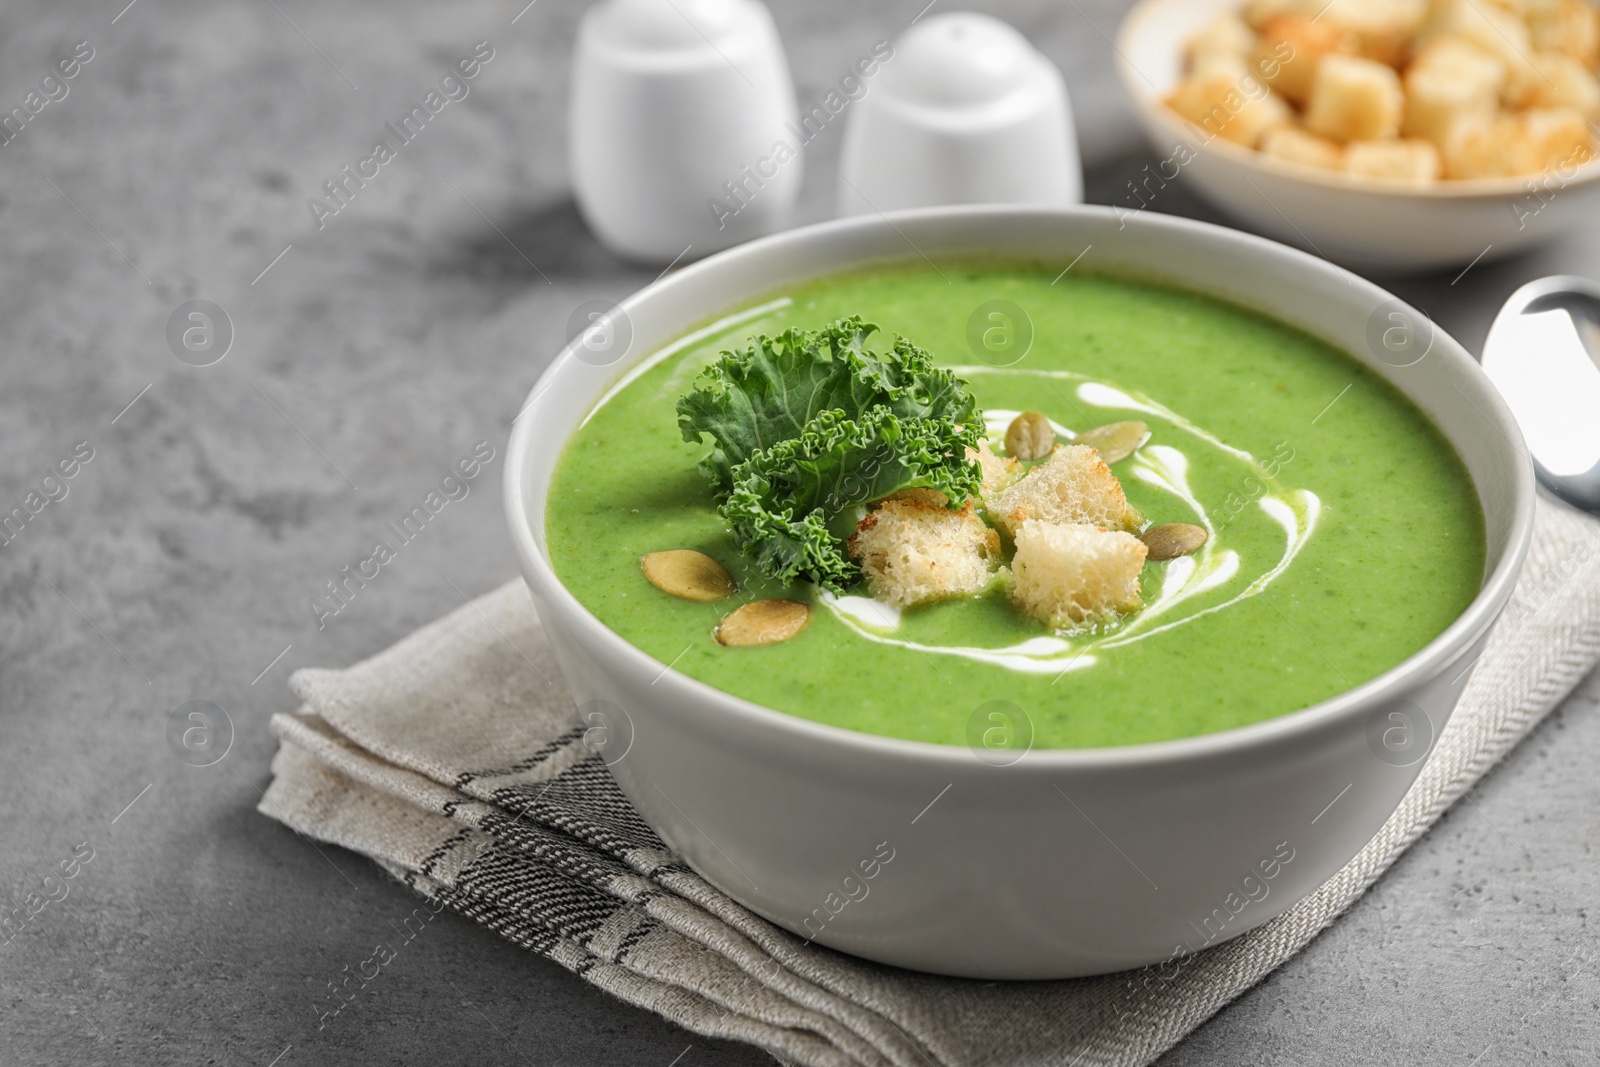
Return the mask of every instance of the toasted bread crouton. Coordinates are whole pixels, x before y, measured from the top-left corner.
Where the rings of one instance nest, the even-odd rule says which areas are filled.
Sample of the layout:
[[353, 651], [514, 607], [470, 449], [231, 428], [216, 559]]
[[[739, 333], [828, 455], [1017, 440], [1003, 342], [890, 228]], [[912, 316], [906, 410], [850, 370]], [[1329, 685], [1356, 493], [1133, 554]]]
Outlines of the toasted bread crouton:
[[1424, 0], [1330, 0], [1318, 19], [1354, 35], [1357, 41], [1357, 53], [1363, 57], [1397, 68], [1404, 64], [1409, 56], [1411, 42], [1427, 18], [1429, 4]]
[[1447, 171], [1462, 177], [1490, 177], [1539, 174], [1549, 171], [1564, 172], [1596, 158], [1594, 137], [1580, 114], [1569, 109], [1535, 109], [1512, 115], [1501, 115], [1491, 122], [1468, 125], [1455, 140], [1446, 155]]
[[1224, 73], [1182, 81], [1167, 99], [1168, 106], [1212, 137], [1219, 136], [1247, 147], [1254, 147], [1268, 129], [1288, 123], [1293, 115], [1289, 106], [1259, 81], [1247, 75], [1241, 79]]
[[1464, 39], [1501, 60], [1511, 72], [1527, 67], [1534, 49], [1528, 27], [1516, 13], [1480, 0], [1436, 0], [1422, 35], [1424, 42], [1440, 36], [1451, 36]]
[[1283, 14], [1270, 19], [1263, 25], [1259, 44], [1254, 54], [1254, 63], [1272, 89], [1297, 105], [1303, 106], [1309, 98], [1316, 70], [1323, 58], [1330, 55], [1356, 53], [1358, 42], [1356, 36], [1330, 22], [1324, 22], [1303, 14]]
[[1216, 63], [1230, 58], [1242, 62], [1248, 58], [1256, 44], [1255, 33], [1237, 14], [1227, 12], [1217, 16], [1189, 38], [1185, 49], [1189, 72], [1194, 73], [1209, 63]]
[[1536, 109], [1513, 115], [1503, 114], [1492, 119], [1463, 122], [1457, 129], [1443, 152], [1447, 176], [1456, 179], [1487, 178], [1541, 173], [1548, 171], [1563, 172], [1594, 159], [1596, 155], [1593, 136], [1579, 113], [1568, 109]]
[[1530, 67], [1511, 78], [1506, 88], [1506, 97], [1511, 106], [1519, 108], [1569, 108], [1580, 113], [1588, 122], [1600, 118], [1600, 81], [1577, 59], [1563, 52], [1536, 53]]
[[1507, 74], [1504, 62], [1464, 40], [1446, 37], [1438, 39], [1419, 52], [1404, 77], [1405, 105], [1402, 135], [1427, 139], [1440, 149], [1444, 148], [1463, 119], [1491, 117], [1496, 111]]
[[1139, 577], [1148, 552], [1144, 543], [1127, 532], [1114, 532], [1092, 525], [1027, 521], [1018, 530], [1012, 567], [1014, 579], [1011, 598], [1020, 610], [1051, 627], [1061, 629], [1109, 620], [1141, 607]]
[[1455, 77], [1468, 82], [1481, 92], [1487, 91], [1486, 82], [1492, 82], [1493, 91], [1498, 94], [1508, 72], [1508, 64], [1497, 55], [1484, 49], [1469, 38], [1453, 34], [1432, 35], [1418, 46], [1408, 70], [1428, 68], [1447, 72]]
[[1249, 56], [1243, 57], [1221, 51], [1207, 51], [1192, 54], [1187, 67], [1187, 79], [1194, 81], [1208, 81], [1223, 79], [1236, 86], [1247, 85], [1252, 79]]
[[1538, 0], [1529, 4], [1524, 15], [1534, 47], [1542, 51], [1561, 51], [1572, 56], [1591, 70], [1600, 67], [1600, 9], [1589, 0]]
[[1344, 166], [1344, 148], [1337, 143], [1293, 127], [1286, 126], [1269, 131], [1262, 143], [1261, 150], [1265, 155], [1303, 165], [1329, 170], [1342, 170]]
[[995, 507], [999, 493], [1021, 477], [1024, 472], [1023, 465], [1014, 458], [996, 456], [987, 441], [981, 441], [977, 450], [967, 449], [967, 459], [979, 462], [982, 474], [980, 491], [981, 501], [985, 509], [992, 512]]
[[1007, 533], [1014, 536], [1018, 527], [1029, 519], [1053, 523], [1085, 523], [1122, 530], [1139, 528], [1143, 520], [1129, 503], [1115, 475], [1093, 447], [1081, 445], [1057, 446], [1046, 460], [1028, 472], [1024, 477], [999, 493], [989, 508], [991, 518]]
[[1341, 142], [1391, 139], [1398, 135], [1404, 107], [1404, 98], [1399, 77], [1393, 69], [1383, 64], [1355, 57], [1338, 55], [1325, 57], [1317, 68], [1305, 117], [1305, 125], [1310, 132]]
[[1242, 13], [1245, 22], [1253, 28], [1260, 30], [1273, 18], [1287, 14], [1299, 15], [1308, 18], [1315, 16], [1322, 3], [1317, 0], [1246, 0]]
[[1347, 173], [1364, 178], [1376, 179], [1413, 185], [1429, 185], [1441, 177], [1441, 158], [1435, 146], [1427, 140], [1408, 139], [1376, 142], [1358, 141], [1348, 145], [1345, 154], [1345, 169]]
[[952, 510], [921, 498], [905, 497], [884, 502], [862, 519], [848, 543], [850, 554], [860, 562], [875, 598], [902, 608], [923, 603], [978, 593], [988, 584], [1001, 552], [1000, 537], [977, 517], [971, 500], [962, 509]]
[[1546, 171], [1559, 171], [1595, 159], [1595, 143], [1593, 135], [1583, 116], [1575, 110], [1564, 108], [1529, 109], [1515, 115], [1511, 153], [1519, 174], [1534, 174]]
[[1450, 128], [1441, 148], [1446, 177], [1455, 180], [1464, 180], [1503, 177], [1516, 173], [1515, 164], [1508, 150], [1515, 135], [1515, 120], [1509, 115], [1467, 116], [1458, 121]]

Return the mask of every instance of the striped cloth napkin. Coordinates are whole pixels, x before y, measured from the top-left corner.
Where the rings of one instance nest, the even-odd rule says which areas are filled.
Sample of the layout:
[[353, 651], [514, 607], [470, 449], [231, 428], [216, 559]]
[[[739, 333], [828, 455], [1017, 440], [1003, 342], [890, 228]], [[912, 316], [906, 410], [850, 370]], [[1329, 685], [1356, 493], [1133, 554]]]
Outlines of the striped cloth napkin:
[[517, 581], [484, 596], [345, 671], [302, 669], [290, 681], [301, 710], [272, 719], [280, 745], [260, 810], [310, 838], [364, 853], [431, 902], [461, 912], [630, 1003], [648, 1008], [697, 1033], [758, 1044], [783, 1062], [808, 1065], [1146, 1064], [1287, 959], [1350, 906], [1389, 865], [1574, 687], [1600, 656], [1600, 523], [1541, 497], [1531, 555], [1512, 603], [1459, 706], [1401, 807], [1359, 855], [1310, 897], [1255, 931], [1171, 964], [1097, 978], [1047, 982], [979, 982], [919, 974], [858, 960], [817, 946], [750, 912], [695, 875], [640, 819], [590, 748], [525, 590]]

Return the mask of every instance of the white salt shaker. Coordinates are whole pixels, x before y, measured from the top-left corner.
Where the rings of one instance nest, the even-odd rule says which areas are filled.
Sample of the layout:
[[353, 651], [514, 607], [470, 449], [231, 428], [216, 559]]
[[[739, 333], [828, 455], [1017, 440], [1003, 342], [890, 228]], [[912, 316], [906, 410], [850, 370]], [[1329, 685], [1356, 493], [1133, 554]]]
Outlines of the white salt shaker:
[[840, 216], [947, 204], [992, 202], [1063, 205], [1082, 202], [1082, 169], [1065, 83], [1058, 69], [1010, 25], [987, 15], [957, 11], [920, 21], [893, 43], [893, 53], [868, 95], [853, 106], [843, 142], [838, 199]]
[[651, 263], [695, 258], [785, 226], [801, 184], [799, 148], [784, 126], [795, 118], [794, 89], [771, 13], [757, 0], [601, 0], [581, 20], [574, 59], [569, 127], [569, 154], [576, 199], [583, 217], [602, 243], [623, 257]]

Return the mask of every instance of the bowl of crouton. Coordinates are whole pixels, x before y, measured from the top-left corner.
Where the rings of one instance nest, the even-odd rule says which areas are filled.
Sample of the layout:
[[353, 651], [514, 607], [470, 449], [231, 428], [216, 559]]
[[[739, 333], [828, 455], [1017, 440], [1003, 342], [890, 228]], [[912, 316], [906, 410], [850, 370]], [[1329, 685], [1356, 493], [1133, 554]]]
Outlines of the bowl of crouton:
[[1150, 205], [1170, 181], [1188, 181], [1200, 196], [1250, 228], [1355, 269], [1402, 273], [1452, 269], [1510, 255], [1558, 235], [1600, 205], [1600, 7], [1591, 0], [1145, 0], [1128, 14], [1117, 39], [1119, 74], [1160, 162], [1131, 181], [1117, 209], [1129, 213]]

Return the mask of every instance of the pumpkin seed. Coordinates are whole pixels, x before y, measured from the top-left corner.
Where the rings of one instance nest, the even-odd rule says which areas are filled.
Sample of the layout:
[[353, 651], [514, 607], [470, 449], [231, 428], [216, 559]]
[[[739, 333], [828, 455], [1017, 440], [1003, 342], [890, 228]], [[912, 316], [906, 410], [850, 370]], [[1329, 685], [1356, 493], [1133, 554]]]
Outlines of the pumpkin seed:
[[694, 550], [678, 549], [650, 553], [641, 557], [641, 565], [647, 579], [659, 589], [674, 596], [697, 602], [713, 602], [726, 598], [735, 592], [736, 586], [732, 576], [724, 566], [710, 556]]
[[1092, 428], [1077, 435], [1072, 443], [1076, 445], [1086, 445], [1096, 448], [1106, 463], [1113, 463], [1128, 457], [1143, 443], [1150, 431], [1146, 423], [1135, 421], [1123, 421]]
[[1153, 526], [1138, 535], [1148, 548], [1147, 560], [1167, 560], [1190, 554], [1200, 548], [1208, 539], [1208, 532], [1203, 527], [1185, 523], [1172, 523]]
[[723, 618], [714, 633], [717, 640], [725, 646], [752, 646], [778, 643], [796, 635], [807, 625], [810, 613], [809, 606], [801, 602], [782, 599], [766, 599], [751, 602], [740, 607]]
[[1039, 411], [1025, 411], [1017, 416], [1010, 424], [1005, 435], [1005, 445], [1007, 452], [1012, 458], [1025, 462], [1031, 462], [1048, 456], [1056, 444], [1055, 430], [1049, 419]]

